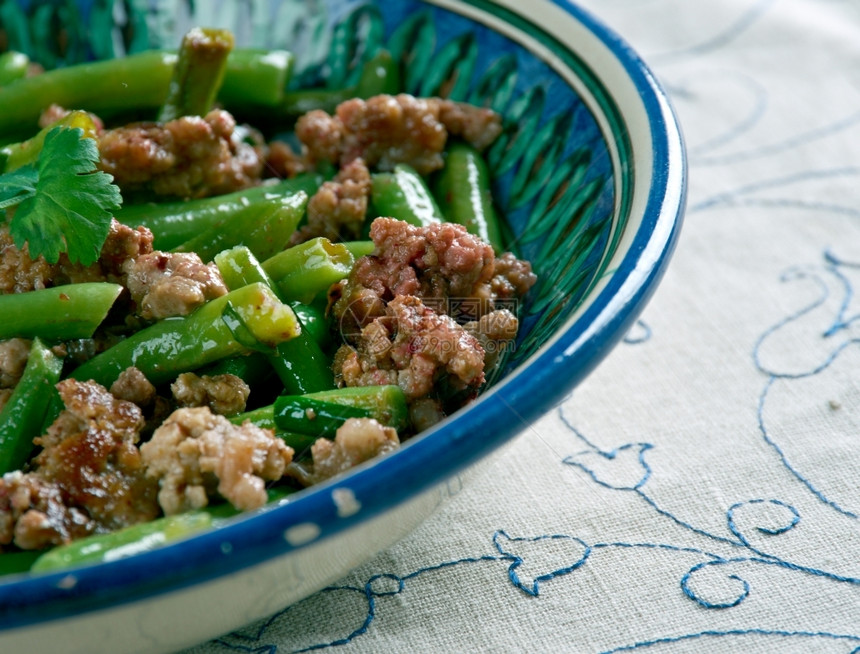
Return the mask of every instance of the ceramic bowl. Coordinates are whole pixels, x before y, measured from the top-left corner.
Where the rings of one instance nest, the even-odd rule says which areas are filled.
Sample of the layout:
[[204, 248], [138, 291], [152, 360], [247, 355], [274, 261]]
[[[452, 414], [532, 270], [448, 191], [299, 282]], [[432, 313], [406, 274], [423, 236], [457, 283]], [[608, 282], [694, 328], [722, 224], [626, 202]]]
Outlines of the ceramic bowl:
[[77, 58], [121, 56], [124, 51], [173, 46], [193, 24], [232, 27], [239, 45], [289, 48], [298, 54], [294, 78], [299, 83], [336, 87], [349, 83], [358, 66], [382, 46], [404, 61], [406, 91], [419, 95], [442, 95], [493, 107], [505, 116], [505, 132], [486, 154], [496, 181], [496, 194], [521, 256], [531, 260], [540, 279], [521, 308], [521, 337], [503, 372], [477, 401], [406, 444], [397, 452], [293, 497], [287, 502], [239, 517], [227, 526], [166, 547], [108, 563], [50, 574], [4, 577], [0, 582], [0, 651], [130, 652], [169, 651], [204, 641], [284, 608], [329, 584], [412, 530], [444, 501], [446, 483], [520, 433], [526, 425], [553, 406], [593, 369], [630, 327], [658, 284], [679, 233], [685, 193], [685, 160], [680, 132], [667, 98], [647, 67], [621, 39], [587, 13], [563, 0], [361, 0], [290, 0], [266, 2], [6, 2], [0, 20], [7, 41], [52, 66], [70, 63]]

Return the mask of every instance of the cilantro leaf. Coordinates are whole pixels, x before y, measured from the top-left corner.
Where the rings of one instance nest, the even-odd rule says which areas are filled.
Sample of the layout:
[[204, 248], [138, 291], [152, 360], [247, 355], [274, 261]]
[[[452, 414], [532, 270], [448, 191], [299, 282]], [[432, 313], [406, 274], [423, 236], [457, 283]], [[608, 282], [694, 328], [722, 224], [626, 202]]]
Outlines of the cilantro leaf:
[[[122, 201], [119, 189], [112, 182], [112, 176], [96, 169], [99, 158], [98, 147], [93, 139], [83, 137], [83, 130], [57, 127], [47, 133], [36, 167], [37, 178], [33, 186], [31, 173], [22, 172], [18, 180], [21, 184], [20, 201], [11, 220], [10, 232], [16, 245], [20, 248], [27, 242], [32, 258], [42, 254], [49, 263], [56, 263], [61, 252], [67, 252], [70, 261], [88, 265], [97, 260], [108, 234], [113, 213], [118, 210]], [[4, 187], [0, 184], [0, 194]]]
[[14, 171], [0, 176], [0, 209], [4, 209], [19, 203], [24, 199], [31, 196], [35, 193], [35, 186], [38, 179], [38, 172], [33, 166], [25, 166]]

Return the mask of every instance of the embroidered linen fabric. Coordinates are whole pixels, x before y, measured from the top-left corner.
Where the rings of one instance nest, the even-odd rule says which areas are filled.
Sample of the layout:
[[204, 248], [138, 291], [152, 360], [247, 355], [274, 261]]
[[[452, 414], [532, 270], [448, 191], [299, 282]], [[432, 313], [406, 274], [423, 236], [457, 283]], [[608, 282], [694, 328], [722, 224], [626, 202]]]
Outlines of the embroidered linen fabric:
[[662, 81], [680, 117], [689, 152], [689, 206], [680, 242], [663, 284], [625, 340], [576, 391], [472, 477], [451, 481], [449, 502], [417, 531], [331, 587], [265, 620], [189, 650], [189, 654], [302, 651], [319, 648], [347, 652], [567, 651], [589, 653], [645, 650], [657, 652], [860, 652], [860, 429], [860, 306], [854, 294], [860, 283], [860, 10], [856, 0], [587, 0], [581, 3], [633, 45]]

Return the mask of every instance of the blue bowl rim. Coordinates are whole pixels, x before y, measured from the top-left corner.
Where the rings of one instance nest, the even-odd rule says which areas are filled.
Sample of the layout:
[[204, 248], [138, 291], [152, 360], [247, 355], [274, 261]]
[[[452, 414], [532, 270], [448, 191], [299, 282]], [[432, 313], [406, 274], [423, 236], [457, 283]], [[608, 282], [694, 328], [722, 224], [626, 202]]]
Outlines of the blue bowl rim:
[[[449, 479], [501, 445], [555, 405], [596, 367], [630, 327], [655, 291], [678, 241], [686, 198], [686, 161], [680, 129], [666, 94], [646, 64], [625, 41], [587, 11], [564, 0], [550, 0], [596, 36], [620, 62], [642, 98], [652, 136], [652, 176], [644, 217], [626, 254], [611, 279], [571, 327], [529, 361], [530, 376], [516, 376], [516, 384], [504, 379], [479, 399], [485, 410], [462, 412], [423, 435], [408, 442], [396, 455], [382, 458], [317, 487], [293, 501], [243, 517], [226, 526], [173, 545], [119, 561], [42, 575], [15, 577], [0, 585], [0, 631], [46, 622], [186, 588], [288, 553], [303, 546], [290, 544], [283, 534], [292, 526], [307, 523], [324, 525], [320, 538], [329, 538], [384, 512]], [[356, 515], [339, 518], [330, 491], [348, 488], [363, 507]]]

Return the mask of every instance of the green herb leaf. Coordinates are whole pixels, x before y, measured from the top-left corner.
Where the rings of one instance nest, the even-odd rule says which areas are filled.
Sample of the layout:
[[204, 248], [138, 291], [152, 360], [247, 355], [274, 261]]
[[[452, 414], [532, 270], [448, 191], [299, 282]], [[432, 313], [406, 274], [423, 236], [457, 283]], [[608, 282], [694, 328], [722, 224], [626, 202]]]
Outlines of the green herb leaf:
[[[97, 169], [99, 155], [96, 143], [93, 139], [83, 137], [83, 130], [57, 127], [47, 133], [36, 167], [37, 179], [33, 185], [33, 173], [19, 170], [0, 177], [0, 197], [21, 198], [10, 223], [10, 232], [16, 245], [20, 248], [27, 242], [32, 258], [43, 255], [49, 263], [56, 263], [61, 252], [67, 252], [70, 260], [88, 265], [97, 260], [108, 234], [113, 213], [118, 210], [122, 201], [119, 189], [112, 183], [113, 177]], [[15, 176], [11, 181], [19, 184], [18, 194], [9, 195], [9, 176]]]
[[0, 210], [17, 204], [34, 194], [38, 177], [38, 172], [33, 166], [26, 166], [9, 173], [0, 176]]

